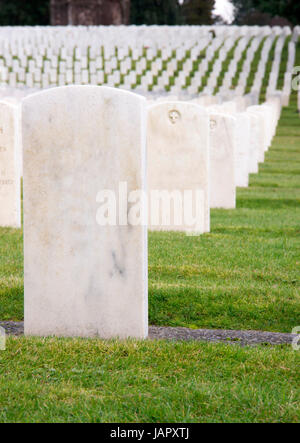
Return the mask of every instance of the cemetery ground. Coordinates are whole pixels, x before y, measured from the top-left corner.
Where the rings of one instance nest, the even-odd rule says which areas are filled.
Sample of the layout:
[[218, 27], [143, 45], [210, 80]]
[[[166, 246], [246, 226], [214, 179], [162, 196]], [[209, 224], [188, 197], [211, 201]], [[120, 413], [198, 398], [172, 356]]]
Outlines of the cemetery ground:
[[[239, 345], [156, 341], [106, 341], [98, 340], [10, 337], [5, 352], [0, 352], [0, 422], [76, 422], [299, 422], [299, 354], [288, 345], [245, 347]], [[284, 109], [276, 136], [258, 175], [251, 175], [249, 188], [238, 190], [236, 210], [212, 210], [212, 232], [199, 237], [189, 237], [176, 233], [149, 233], [149, 321], [153, 325], [288, 332], [300, 324], [299, 312], [300, 220], [300, 121], [296, 109], [296, 94], [293, 94], [290, 108]], [[23, 320], [23, 274], [22, 231], [0, 228], [0, 320]]]

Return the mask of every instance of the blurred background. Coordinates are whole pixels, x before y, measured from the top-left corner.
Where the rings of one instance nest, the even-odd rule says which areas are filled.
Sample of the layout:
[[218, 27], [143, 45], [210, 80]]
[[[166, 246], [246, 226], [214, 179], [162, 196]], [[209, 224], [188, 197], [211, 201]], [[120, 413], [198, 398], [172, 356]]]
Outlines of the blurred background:
[[0, 0], [0, 26], [49, 25], [129, 25], [205, 25], [220, 24], [286, 26], [294, 26], [300, 23], [300, 0], [294, 0], [164, 0], [35, 0]]

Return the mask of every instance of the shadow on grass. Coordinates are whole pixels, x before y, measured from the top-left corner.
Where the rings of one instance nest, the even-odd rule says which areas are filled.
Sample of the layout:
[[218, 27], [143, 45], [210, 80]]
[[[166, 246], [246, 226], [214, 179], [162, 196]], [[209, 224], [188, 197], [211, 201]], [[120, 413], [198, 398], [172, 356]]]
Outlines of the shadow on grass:
[[290, 199], [254, 199], [248, 198], [250, 199], [242, 198], [240, 197], [237, 203], [237, 208], [241, 209], [242, 208], [254, 209], [269, 210], [279, 209], [294, 208], [300, 208], [300, 200]]
[[4, 288], [0, 290], [0, 321], [10, 320], [15, 321], [19, 321], [23, 320], [24, 316], [24, 294], [23, 296], [24, 291], [23, 287], [17, 286], [10, 288]]
[[282, 229], [274, 230], [274, 228], [256, 228], [247, 227], [243, 227], [221, 228], [213, 228], [212, 233], [216, 234], [220, 234], [230, 236], [234, 236], [239, 235], [245, 237], [256, 237], [257, 240], [262, 239], [267, 239], [265, 238], [272, 239], [285, 238], [285, 239], [289, 238], [293, 239], [294, 238], [298, 239], [300, 236], [300, 229]]
[[239, 293], [229, 288], [216, 291], [203, 290], [199, 282], [199, 288], [150, 288], [149, 293], [149, 322], [153, 325], [162, 326], [166, 325], [176, 327], [180, 326], [198, 329], [204, 328], [221, 329], [254, 330], [261, 330], [277, 332], [291, 332], [291, 326], [297, 322], [297, 315], [295, 311], [295, 304], [286, 300], [281, 300], [279, 294], [276, 298], [276, 302], [272, 301], [268, 302], [267, 296], [264, 301], [260, 300], [260, 305], [249, 303], [250, 299], [256, 299], [258, 295], [254, 289], [253, 294], [245, 294], [245, 299], [242, 301]]

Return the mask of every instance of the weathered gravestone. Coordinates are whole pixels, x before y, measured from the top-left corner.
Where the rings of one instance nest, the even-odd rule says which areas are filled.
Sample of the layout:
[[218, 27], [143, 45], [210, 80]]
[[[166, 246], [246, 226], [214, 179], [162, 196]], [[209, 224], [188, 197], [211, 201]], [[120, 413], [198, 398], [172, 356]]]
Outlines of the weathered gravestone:
[[245, 112], [246, 109], [248, 104], [248, 100], [247, 97], [243, 96], [237, 96], [239, 97], [235, 97], [233, 101], [236, 103], [237, 112]]
[[204, 107], [209, 106], [218, 105], [220, 101], [219, 98], [219, 97], [211, 95], [204, 95], [196, 98], [192, 99], [192, 103], [194, 103]]
[[261, 148], [260, 142], [261, 138], [261, 133], [260, 116], [254, 112], [248, 112], [250, 119], [250, 145], [249, 168], [249, 173], [258, 173], [259, 169], [260, 154]]
[[252, 106], [248, 108], [248, 111], [255, 111], [259, 113], [260, 114], [264, 124], [264, 151], [265, 153], [268, 149], [271, 143], [272, 135], [272, 111], [270, 107], [271, 106], [262, 105], [258, 105], [256, 106]]
[[277, 111], [275, 106], [270, 103], [266, 102], [261, 105], [261, 106], [264, 111], [267, 114], [268, 118], [268, 143], [267, 150], [271, 146], [273, 138], [275, 134], [275, 130], [277, 125], [276, 121], [277, 119]]
[[267, 144], [267, 131], [264, 113], [261, 110], [259, 106], [251, 106], [247, 108], [247, 113], [253, 114], [257, 116], [258, 117], [257, 122], [258, 140], [259, 144], [258, 159], [259, 164], [264, 162], [265, 152]]
[[274, 134], [273, 131], [274, 111], [274, 110], [272, 106], [265, 103], [263, 104], [258, 106], [258, 107], [262, 113], [263, 113], [266, 127], [266, 144], [265, 151], [267, 151], [271, 145], [272, 139]]
[[[149, 228], [155, 230], [183, 231], [197, 234], [210, 231], [210, 202], [209, 179], [210, 174], [209, 155], [209, 117], [205, 109], [197, 105], [183, 102], [169, 102], [153, 105], [148, 108], [148, 186], [150, 203]], [[165, 204], [157, 201], [158, 193], [164, 192], [162, 199], [168, 192], [173, 204], [177, 206], [169, 206], [168, 198], [165, 199]], [[164, 216], [170, 207], [170, 217]], [[154, 217], [155, 210], [158, 216]]]
[[21, 165], [18, 138], [19, 127], [18, 126], [18, 114], [17, 109], [13, 104], [0, 102], [0, 226], [5, 227], [21, 228], [21, 192], [20, 169]]
[[[126, 217], [133, 207], [120, 200], [122, 208], [118, 218], [115, 213], [118, 209], [118, 191], [121, 182], [127, 186], [129, 192], [145, 189], [146, 104], [145, 99], [134, 94], [105, 87], [83, 86], [71, 86], [54, 89], [36, 94], [23, 101], [24, 189], [25, 294], [25, 334], [32, 335], [80, 336], [84, 337], [97, 336], [104, 338], [117, 337], [123, 338], [130, 337], [143, 338], [147, 336], [147, 226], [128, 224]], [[109, 214], [106, 227], [103, 222], [104, 212]]]
[[235, 159], [236, 143], [236, 118], [228, 115], [215, 113], [210, 113], [210, 162], [211, 166], [210, 183], [210, 204], [211, 208], [223, 208], [228, 209], [236, 207]]
[[278, 95], [278, 93], [274, 93], [274, 94], [268, 97], [266, 104], [271, 106], [273, 109], [273, 137], [276, 133], [276, 130], [278, 122], [280, 118], [282, 110], [281, 98], [281, 94], [280, 91]]
[[223, 113], [233, 114], [234, 113], [238, 112], [238, 106], [237, 102], [233, 101], [227, 101], [220, 105], [220, 107]]
[[247, 187], [249, 183], [249, 167], [250, 145], [250, 119], [249, 115], [245, 112], [241, 113], [237, 113], [233, 114], [237, 122], [236, 139], [235, 162], [235, 172], [236, 186], [241, 187]]
[[18, 160], [19, 164], [21, 178], [23, 175], [23, 159], [22, 136], [22, 109], [20, 100], [16, 97], [6, 97], [1, 100], [3, 103], [7, 103], [13, 105], [14, 109], [16, 122], [15, 123], [15, 142], [17, 145], [16, 149], [17, 149]]

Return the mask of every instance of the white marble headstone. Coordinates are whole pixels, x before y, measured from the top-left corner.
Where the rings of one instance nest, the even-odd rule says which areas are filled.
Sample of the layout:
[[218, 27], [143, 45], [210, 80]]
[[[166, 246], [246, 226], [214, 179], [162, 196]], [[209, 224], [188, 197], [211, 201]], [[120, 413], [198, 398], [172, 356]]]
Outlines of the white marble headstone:
[[259, 153], [258, 157], [259, 163], [263, 163], [264, 162], [265, 152], [267, 150], [268, 142], [267, 126], [266, 115], [263, 111], [260, 106], [251, 106], [247, 108], [247, 112], [249, 113], [253, 113], [259, 117], [258, 124], [259, 149]]
[[180, 192], [183, 197], [185, 191], [193, 194], [193, 205], [196, 213], [195, 205], [201, 206], [198, 222], [193, 225], [185, 222], [182, 216], [183, 224], [171, 217], [171, 225], [164, 222], [161, 216], [159, 223], [153, 223], [151, 207], [149, 217], [149, 228], [155, 230], [169, 230], [201, 233], [210, 231], [210, 201], [209, 178], [210, 174], [209, 153], [209, 116], [205, 109], [197, 105], [184, 102], [170, 102], [152, 105], [148, 109], [148, 132], [147, 136], [148, 142], [148, 182], [149, 198], [153, 191]]
[[260, 160], [261, 152], [261, 130], [260, 117], [258, 113], [252, 112], [248, 112], [250, 119], [250, 144], [249, 167], [249, 173], [258, 173], [259, 169], [258, 165]]
[[232, 114], [236, 118], [237, 124], [236, 137], [235, 164], [235, 172], [236, 186], [241, 187], [247, 187], [249, 183], [250, 161], [249, 162], [250, 154], [250, 116], [245, 112]]
[[[127, 211], [118, 211], [118, 194], [120, 183], [126, 184], [128, 191], [145, 190], [146, 174], [145, 160], [146, 142], [146, 103], [144, 98], [131, 93], [106, 87], [88, 86], [69, 86], [45, 91], [26, 98], [23, 103], [24, 187], [25, 296], [25, 333], [29, 335], [48, 336], [117, 337], [124, 338], [128, 337], [145, 338], [148, 331], [147, 316], [147, 226], [126, 224]], [[109, 226], [99, 224], [99, 210], [104, 208], [99, 193], [108, 190], [107, 202], [116, 203], [117, 217], [109, 210]], [[128, 211], [132, 209], [129, 202]]]
[[229, 115], [214, 113], [210, 113], [210, 163], [211, 167], [210, 180], [210, 204], [211, 208], [218, 208], [231, 209], [236, 207], [236, 191], [235, 168], [236, 133], [236, 118]]
[[20, 145], [19, 141], [20, 139], [18, 123], [18, 108], [13, 104], [6, 102], [0, 102], [0, 226], [17, 228], [21, 228], [21, 183], [20, 174], [21, 162], [19, 149]]

